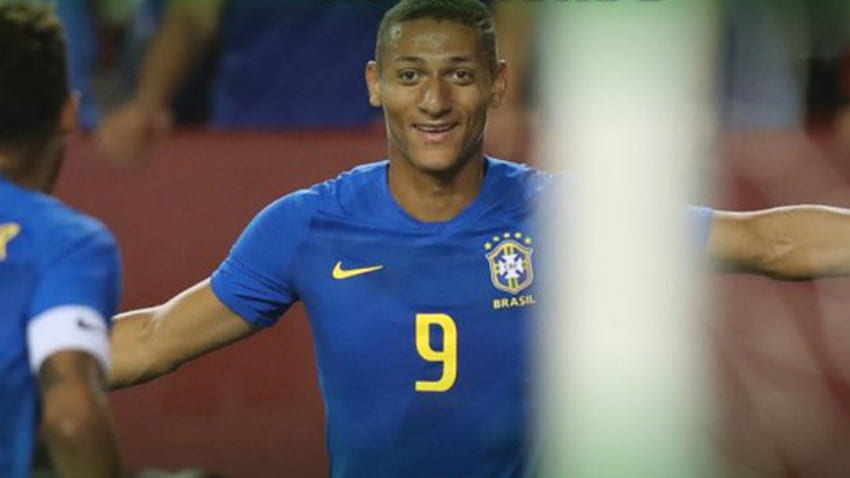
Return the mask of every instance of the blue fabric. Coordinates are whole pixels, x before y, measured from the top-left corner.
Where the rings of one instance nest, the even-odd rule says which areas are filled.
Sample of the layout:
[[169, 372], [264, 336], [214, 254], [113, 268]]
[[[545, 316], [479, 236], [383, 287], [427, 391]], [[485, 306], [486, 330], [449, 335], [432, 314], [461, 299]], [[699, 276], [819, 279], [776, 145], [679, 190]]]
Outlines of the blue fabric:
[[[479, 198], [453, 221], [425, 224], [409, 216], [394, 201], [387, 188], [387, 161], [362, 166], [331, 181], [284, 197], [262, 211], [248, 227], [212, 279], [213, 290], [224, 303], [255, 326], [270, 326], [295, 299], [304, 301], [311, 319], [320, 371], [320, 382], [327, 407], [328, 439], [332, 477], [519, 477], [523, 474], [528, 375], [527, 370], [526, 309], [519, 307], [494, 310], [493, 301], [515, 297], [494, 287], [485, 244], [505, 234], [528, 233], [526, 185], [543, 174], [515, 164], [492, 160]], [[426, 360], [417, 353], [415, 328], [418, 314], [448, 314], [457, 326], [458, 380], [447, 392], [421, 392], [414, 389], [417, 381], [437, 381], [443, 373], [443, 364]], [[383, 269], [344, 279], [333, 279], [332, 272], [338, 261], [345, 270], [380, 265]], [[428, 344], [440, 351], [443, 338], [440, 327], [430, 327]], [[533, 296], [533, 283], [517, 296]]]
[[32, 318], [53, 307], [65, 305], [84, 305], [96, 310], [109, 319], [117, 310], [120, 292], [121, 267], [117, 247], [113, 238], [101, 224], [68, 208], [53, 198], [20, 188], [0, 176], [0, 233], [15, 224], [19, 231], [12, 239], [0, 240], [0, 359], [0, 476], [7, 478], [29, 478], [39, 412], [37, 380], [30, 371], [26, 339], [27, 325]]
[[68, 49], [68, 64], [71, 87], [81, 95], [80, 121], [83, 128], [88, 130], [93, 128], [98, 124], [99, 114], [92, 86], [92, 81], [97, 59], [97, 46], [93, 15], [87, 0], [58, 0], [57, 14], [62, 22], [66, 33]]
[[339, 1], [327, 2], [232, 0], [227, 3], [223, 18], [219, 70], [213, 88], [213, 124], [220, 127], [266, 129], [300, 127], [340, 127], [366, 125], [380, 117], [380, 110], [370, 106], [364, 77], [365, 65], [373, 56], [377, 28], [384, 11], [393, 2], [371, 1]]
[[[478, 198], [453, 220], [425, 224], [407, 214], [394, 200], [388, 188], [388, 161], [361, 166], [330, 181], [284, 196], [257, 215], [238, 240], [227, 259], [212, 276], [212, 288], [221, 301], [256, 327], [271, 326], [294, 301], [302, 300], [309, 314], [319, 367], [320, 383], [326, 404], [331, 476], [337, 478], [458, 477], [516, 478], [532, 475], [526, 429], [530, 407], [529, 335], [537, 298], [534, 265], [547, 258], [547, 246], [538, 241], [532, 224], [533, 206], [542, 193], [569, 181], [553, 181], [553, 176], [518, 164], [488, 158], [486, 176]], [[457, 375], [454, 385], [442, 392], [416, 391], [416, 381], [439, 381], [445, 370], [444, 362], [427, 360], [418, 352], [424, 338], [417, 338], [416, 325], [422, 314], [446, 314], [456, 327]], [[430, 326], [425, 345], [444, 351], [448, 328]], [[333, 278], [333, 269], [350, 270], [382, 266], [347, 278]], [[694, 215], [701, 224], [711, 213], [701, 208]], [[524, 268], [510, 270], [521, 261]]]
[[692, 206], [688, 208], [688, 213], [691, 219], [692, 229], [694, 232], [695, 237], [693, 242], [697, 245], [699, 250], [704, 250], [707, 244], [711, 228], [713, 213], [713, 209], [703, 206]]

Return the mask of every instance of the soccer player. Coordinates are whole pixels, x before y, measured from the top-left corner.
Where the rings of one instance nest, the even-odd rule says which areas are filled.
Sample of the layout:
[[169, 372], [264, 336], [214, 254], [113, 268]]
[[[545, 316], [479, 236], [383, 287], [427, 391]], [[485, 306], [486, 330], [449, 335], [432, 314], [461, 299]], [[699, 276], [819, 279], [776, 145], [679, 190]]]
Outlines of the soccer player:
[[[534, 262], [542, 250], [530, 216], [536, 197], [560, 181], [528, 167], [487, 157], [482, 152], [482, 137], [489, 108], [498, 106], [506, 91], [505, 63], [498, 60], [491, 14], [478, 0], [403, 0], [385, 14], [379, 30], [375, 60], [365, 68], [370, 102], [384, 110], [388, 142], [388, 160], [358, 167], [330, 181], [284, 196], [260, 212], [239, 238], [229, 256], [210, 277], [157, 307], [128, 313], [118, 320], [113, 335], [114, 364], [111, 383], [117, 387], [142, 382], [172, 371], [187, 361], [273, 325], [295, 301], [303, 301], [310, 317], [327, 415], [331, 475], [336, 478], [433, 477], [521, 477], [528, 473], [526, 432], [529, 382], [528, 317], [537, 302]], [[850, 272], [850, 215], [847, 211], [817, 207], [794, 207], [748, 214], [693, 209], [710, 253], [727, 268], [756, 271], [786, 279]]]
[[52, 189], [64, 156], [67, 138], [77, 125], [78, 101], [68, 88], [64, 33], [51, 8], [31, 2], [0, 2], [0, 371], [0, 477], [21, 478], [30, 476], [36, 438], [44, 440], [56, 469], [63, 478], [120, 477], [121, 467], [108, 405], [103, 390], [109, 355], [107, 320], [117, 309], [120, 287], [120, 266], [115, 240], [100, 223], [74, 211], [45, 194]]

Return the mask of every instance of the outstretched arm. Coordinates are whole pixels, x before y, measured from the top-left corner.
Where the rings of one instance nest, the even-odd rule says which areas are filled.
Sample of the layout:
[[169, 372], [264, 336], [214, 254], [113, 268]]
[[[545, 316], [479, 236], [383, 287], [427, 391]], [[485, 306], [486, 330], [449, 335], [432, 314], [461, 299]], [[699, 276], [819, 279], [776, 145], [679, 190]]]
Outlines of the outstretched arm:
[[850, 275], [850, 210], [828, 206], [798, 205], [748, 212], [718, 211], [714, 213], [708, 247], [711, 258], [715, 260], [723, 270], [741, 272], [753, 272], [784, 280], [801, 280], [824, 277]]
[[120, 458], [115, 438], [114, 427], [103, 388], [103, 374], [100, 366], [93, 356], [85, 352], [68, 350], [55, 353], [45, 360], [38, 373], [43, 410], [40, 433], [47, 446], [54, 466], [62, 478], [119, 478], [122, 474]]
[[144, 382], [173, 371], [185, 362], [252, 334], [256, 329], [221, 302], [211, 289], [209, 280], [205, 280], [181, 293], [164, 304], [157, 307], [129, 312], [116, 317], [111, 339], [112, 361], [110, 384], [111, 388], [120, 388]]

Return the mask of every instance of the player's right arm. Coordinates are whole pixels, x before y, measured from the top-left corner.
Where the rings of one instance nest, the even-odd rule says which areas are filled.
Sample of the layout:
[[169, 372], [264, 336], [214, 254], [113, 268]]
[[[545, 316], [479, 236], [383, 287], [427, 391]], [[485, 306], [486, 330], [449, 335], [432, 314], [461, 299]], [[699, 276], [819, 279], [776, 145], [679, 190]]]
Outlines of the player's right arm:
[[212, 290], [208, 279], [181, 293], [160, 306], [125, 313], [116, 317], [111, 337], [112, 363], [110, 382], [111, 388], [120, 388], [148, 381], [173, 371], [183, 364], [199, 356], [251, 335], [256, 329], [221, 302]]
[[245, 229], [225, 260], [212, 276], [157, 307], [125, 313], [116, 317], [111, 338], [112, 352], [111, 387], [119, 388], [147, 381], [172, 371], [188, 361], [273, 325], [298, 297], [292, 279], [292, 262], [296, 256], [301, 237], [305, 234], [315, 203], [315, 195], [306, 190], [285, 196], [274, 202], [258, 214]]

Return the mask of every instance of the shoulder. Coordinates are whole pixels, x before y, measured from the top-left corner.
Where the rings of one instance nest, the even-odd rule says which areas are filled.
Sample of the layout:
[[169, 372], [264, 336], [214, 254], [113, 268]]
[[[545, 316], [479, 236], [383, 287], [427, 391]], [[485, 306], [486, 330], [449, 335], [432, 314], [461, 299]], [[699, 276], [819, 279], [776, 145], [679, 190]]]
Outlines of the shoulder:
[[311, 217], [318, 212], [334, 215], [347, 214], [357, 209], [361, 202], [367, 202], [375, 196], [375, 191], [379, 188], [384, 177], [387, 161], [379, 161], [358, 166], [350, 170], [340, 173], [337, 177], [285, 195], [270, 204], [258, 215], [289, 225], [308, 222]]
[[329, 201], [343, 205], [365, 194], [369, 194], [382, 185], [381, 181], [386, 181], [386, 170], [388, 166], [388, 161], [384, 160], [361, 165], [340, 174], [335, 178], [316, 185], [311, 189], [325, 196]]
[[564, 176], [564, 173], [556, 173], [548, 172], [527, 164], [496, 158], [488, 157], [488, 166], [489, 170], [508, 181], [514, 181], [518, 184], [529, 187], [536, 187], [545, 185], [558, 178]]
[[498, 187], [504, 196], [510, 196], [513, 200], [523, 201], [536, 200], [542, 194], [554, 189], [559, 189], [566, 186], [571, 180], [571, 175], [567, 173], [554, 173], [542, 170], [529, 165], [495, 158], [488, 158], [488, 174], [494, 174], [498, 183]]
[[44, 230], [51, 245], [59, 249], [84, 246], [96, 246], [110, 248], [117, 248], [116, 240], [110, 230], [100, 220], [76, 210], [53, 198], [48, 198], [53, 200], [44, 206], [41, 217], [44, 217]]
[[68, 248], [89, 244], [94, 244], [117, 249], [116, 241], [110, 231], [102, 222], [67, 205], [49, 195], [21, 189], [6, 189], [4, 194], [8, 200], [8, 209], [0, 207], [0, 222], [10, 222], [19, 225], [21, 237], [28, 237], [30, 242], [44, 251], [50, 251], [52, 256], [64, 254]]

